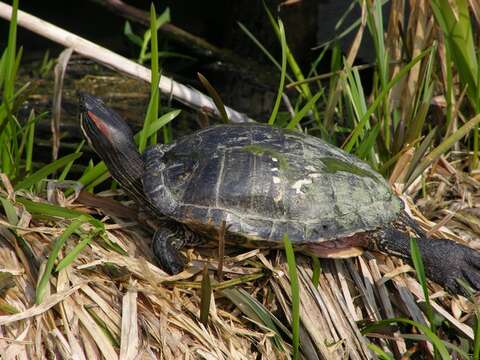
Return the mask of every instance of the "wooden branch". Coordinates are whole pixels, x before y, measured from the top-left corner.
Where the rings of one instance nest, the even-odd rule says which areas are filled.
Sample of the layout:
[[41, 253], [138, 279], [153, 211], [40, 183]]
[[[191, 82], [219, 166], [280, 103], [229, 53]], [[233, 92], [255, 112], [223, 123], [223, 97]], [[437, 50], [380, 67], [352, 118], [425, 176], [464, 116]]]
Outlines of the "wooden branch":
[[[65, 30], [41, 19], [20, 10], [18, 12], [18, 25], [73, 50], [82, 55], [134, 77], [150, 82], [151, 78], [151, 73], [149, 69], [94, 43]], [[220, 116], [211, 98], [196, 90], [179, 83], [168, 77], [162, 75], [160, 80], [159, 87], [160, 91], [171, 96], [185, 105], [202, 111], [220, 118]], [[249, 122], [253, 121], [247, 115], [226, 107], [227, 113], [231, 122]], [[9, 21], [11, 19], [12, 7], [4, 2], [0, 2], [0, 17]]]

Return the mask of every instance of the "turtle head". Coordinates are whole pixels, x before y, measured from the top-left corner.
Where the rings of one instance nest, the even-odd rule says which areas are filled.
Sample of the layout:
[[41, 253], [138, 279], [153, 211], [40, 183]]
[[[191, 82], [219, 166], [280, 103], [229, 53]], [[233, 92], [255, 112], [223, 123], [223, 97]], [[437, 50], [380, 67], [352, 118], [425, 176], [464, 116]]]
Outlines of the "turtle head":
[[143, 161], [140, 154], [135, 146], [133, 134], [127, 123], [114, 111], [106, 106], [99, 98], [83, 92], [79, 92], [80, 114], [80, 126], [84, 136], [90, 145], [105, 163], [110, 171], [111, 175], [123, 186], [125, 190], [139, 202], [143, 202], [144, 198], [141, 181], [143, 174]]
[[135, 148], [132, 131], [124, 120], [114, 111], [106, 106], [101, 99], [83, 92], [79, 92], [80, 111], [81, 115], [80, 124], [84, 136], [94, 150], [104, 161], [107, 154], [127, 151], [132, 148]]

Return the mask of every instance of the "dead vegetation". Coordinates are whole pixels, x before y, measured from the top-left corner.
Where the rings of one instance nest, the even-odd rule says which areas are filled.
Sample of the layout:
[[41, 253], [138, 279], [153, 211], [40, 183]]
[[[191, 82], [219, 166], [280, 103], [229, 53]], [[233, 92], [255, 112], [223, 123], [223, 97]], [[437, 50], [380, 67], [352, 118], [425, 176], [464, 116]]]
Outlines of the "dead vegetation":
[[[65, 220], [32, 216], [17, 202], [19, 222], [15, 229], [26, 241], [31, 251], [30, 255], [9, 229], [13, 227], [3, 216], [0, 223], [0, 275], [1, 300], [0, 305], [0, 348], [4, 359], [61, 358], [89, 359], [100, 358], [112, 359], [161, 358], [250, 359], [254, 358], [275, 359], [289, 358], [288, 325], [290, 321], [291, 288], [283, 252], [275, 250], [242, 250], [226, 245], [222, 282], [216, 282], [217, 256], [213, 247], [189, 251], [192, 266], [177, 276], [168, 276], [153, 263], [149, 246], [150, 236], [143, 226], [103, 215], [100, 209], [89, 208], [75, 201], [75, 196], [65, 199], [57, 189], [57, 202], [65, 207], [92, 213], [102, 219], [109, 240], [125, 251], [123, 255], [97, 237], [81, 252], [73, 263], [51, 277], [48, 294], [40, 305], [35, 305], [35, 290], [39, 272], [43, 269], [53, 241], [63, 232], [68, 224]], [[422, 308], [423, 293], [410, 266], [380, 254], [366, 253], [361, 257], [345, 260], [322, 260], [318, 287], [313, 285], [310, 259], [302, 256], [297, 257], [301, 302], [301, 345], [304, 358], [338, 358], [365, 359], [373, 357], [367, 344], [375, 344], [388, 351], [403, 355], [410, 345], [408, 338], [423, 339], [419, 334], [403, 334], [397, 327], [362, 335], [360, 326], [365, 323], [395, 317], [404, 317], [428, 324]], [[403, 197], [408, 208], [426, 230], [478, 247], [478, 200], [480, 193], [478, 174], [471, 175], [458, 171], [455, 166], [465, 156], [459, 153], [450, 153], [451, 159], [442, 159], [425, 173], [423, 179], [412, 186], [411, 194], [417, 196], [426, 190], [416, 201], [420, 208], [414, 207], [411, 198]], [[432, 284], [431, 302], [435, 313], [448, 320], [458, 338], [474, 339], [472, 327], [474, 304], [462, 297], [453, 297]], [[210, 266], [211, 290], [213, 294], [207, 325], [200, 323], [202, 268], [207, 261]], [[16, 197], [4, 176], [2, 195], [12, 200]], [[61, 259], [75, 246], [79, 238], [72, 236], [62, 251]], [[279, 320], [272, 328], [266, 318]], [[436, 221], [429, 221], [422, 214], [421, 210]]]

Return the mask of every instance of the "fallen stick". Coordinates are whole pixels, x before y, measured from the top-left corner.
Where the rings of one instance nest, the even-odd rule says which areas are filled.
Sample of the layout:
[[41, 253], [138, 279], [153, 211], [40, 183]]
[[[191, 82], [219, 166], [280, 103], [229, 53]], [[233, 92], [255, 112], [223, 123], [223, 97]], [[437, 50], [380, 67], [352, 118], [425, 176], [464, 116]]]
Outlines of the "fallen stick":
[[[151, 70], [96, 44], [21, 10], [18, 10], [17, 19], [18, 25], [73, 50], [78, 53], [131, 76], [150, 82], [151, 76]], [[219, 118], [220, 116], [211, 98], [196, 90], [179, 83], [168, 77], [162, 75], [159, 84], [159, 88], [162, 93], [173, 96], [178, 101], [190, 107], [206, 112]], [[249, 122], [254, 121], [245, 114], [236, 111], [228, 107], [225, 107], [226, 111], [231, 122]], [[0, 2], [0, 18], [10, 21], [12, 12], [12, 7], [4, 2]]]

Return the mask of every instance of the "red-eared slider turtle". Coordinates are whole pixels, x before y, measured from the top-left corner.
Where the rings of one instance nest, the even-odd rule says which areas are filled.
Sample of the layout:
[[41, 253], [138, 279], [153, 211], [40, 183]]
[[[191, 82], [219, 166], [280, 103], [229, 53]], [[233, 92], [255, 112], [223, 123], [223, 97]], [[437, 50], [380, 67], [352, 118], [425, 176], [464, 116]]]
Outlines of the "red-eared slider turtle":
[[93, 96], [81, 94], [81, 127], [86, 138], [94, 149], [105, 162], [112, 175], [139, 204], [163, 223], [155, 233], [153, 241], [154, 253], [163, 269], [170, 273], [182, 271], [186, 260], [179, 250], [185, 245], [196, 243], [199, 238], [216, 236], [223, 221], [227, 223], [226, 240], [246, 246], [282, 247], [282, 237], [287, 234], [297, 250], [325, 257], [344, 257], [358, 254], [360, 248], [380, 251], [410, 260], [410, 236], [417, 237], [428, 277], [455, 293], [464, 291], [456, 279], [465, 279], [476, 289], [480, 288], [480, 253], [447, 239], [431, 240], [403, 210], [402, 202], [392, 194], [383, 178], [364, 162], [317, 138], [297, 132], [256, 124], [214, 126], [197, 132], [167, 145], [156, 145], [146, 150], [143, 157], [137, 151], [130, 128], [118, 115]]

